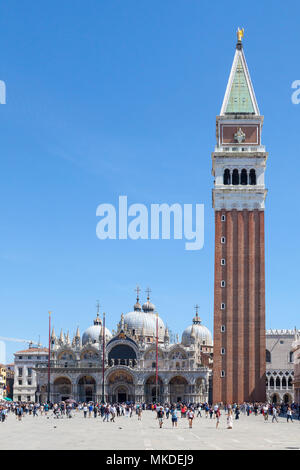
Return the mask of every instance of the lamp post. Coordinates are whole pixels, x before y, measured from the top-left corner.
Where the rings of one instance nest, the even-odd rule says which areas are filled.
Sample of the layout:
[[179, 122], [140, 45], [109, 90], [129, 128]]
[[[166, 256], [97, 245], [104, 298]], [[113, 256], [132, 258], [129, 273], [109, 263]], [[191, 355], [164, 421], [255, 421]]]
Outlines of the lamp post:
[[105, 363], [105, 312], [103, 312], [103, 324], [102, 328], [103, 328], [102, 335], [102, 339], [103, 345], [102, 356], [102, 403], [104, 403], [104, 381]]
[[48, 380], [47, 395], [47, 399], [48, 405], [50, 402], [50, 359], [51, 341], [51, 311], [48, 312], [49, 316], [49, 334], [48, 353]]
[[155, 379], [156, 387], [156, 402], [157, 404], [158, 396], [158, 313], [156, 313], [156, 381]]

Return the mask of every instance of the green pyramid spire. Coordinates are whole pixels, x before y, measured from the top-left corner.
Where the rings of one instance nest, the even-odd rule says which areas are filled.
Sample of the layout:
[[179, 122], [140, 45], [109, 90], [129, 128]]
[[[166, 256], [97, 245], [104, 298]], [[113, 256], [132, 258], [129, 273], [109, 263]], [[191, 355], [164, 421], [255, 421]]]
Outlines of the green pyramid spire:
[[225, 112], [225, 114], [232, 113], [244, 114], [247, 113], [254, 114], [255, 111], [249, 88], [243, 63], [239, 55], [236, 66], [229, 96]]

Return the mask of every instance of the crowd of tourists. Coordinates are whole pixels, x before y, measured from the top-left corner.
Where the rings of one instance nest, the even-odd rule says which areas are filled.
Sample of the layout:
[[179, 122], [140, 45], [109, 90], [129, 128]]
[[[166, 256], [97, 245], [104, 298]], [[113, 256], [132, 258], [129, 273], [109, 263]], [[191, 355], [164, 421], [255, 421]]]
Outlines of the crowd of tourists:
[[162, 428], [164, 419], [168, 419], [171, 415], [172, 427], [177, 427], [178, 417], [179, 413], [182, 418], [187, 418], [189, 423], [189, 428], [192, 428], [194, 417], [205, 416], [205, 418], [214, 419], [216, 420], [216, 428], [218, 428], [220, 423], [220, 418], [223, 412], [226, 415], [227, 429], [232, 429], [234, 419], [238, 420], [241, 414], [249, 416], [252, 414], [255, 416], [262, 415], [265, 422], [269, 420], [269, 416], [272, 422], [278, 422], [278, 416], [286, 417], [287, 422], [293, 422], [293, 418], [300, 420], [300, 406], [294, 403], [291, 405], [282, 404], [278, 407], [276, 404], [244, 403], [240, 405], [237, 404], [229, 405], [218, 404], [212, 405], [205, 403], [196, 405], [192, 404], [188, 405], [183, 404], [168, 406], [170, 405], [153, 404], [152, 409], [156, 411], [159, 424], [159, 427]]
[[97, 403], [93, 402], [83, 403], [76, 403], [73, 399], [65, 402], [48, 404], [13, 402], [0, 403], [0, 422], [5, 422], [9, 416], [14, 416], [19, 421], [28, 416], [35, 418], [39, 416], [52, 417], [57, 419], [68, 418], [73, 418], [80, 415], [85, 419], [92, 418], [100, 418], [104, 422], [115, 422], [115, 419], [121, 417], [132, 418], [135, 414], [140, 422], [144, 410], [152, 410], [158, 422], [159, 428], [162, 428], [164, 421], [170, 419], [173, 428], [177, 428], [179, 418], [185, 418], [188, 420], [189, 428], [192, 428], [194, 419], [198, 418], [215, 419], [217, 429], [220, 423], [220, 418], [223, 414], [226, 417], [227, 429], [232, 429], [234, 420], [239, 420], [241, 414], [248, 416], [262, 416], [264, 422], [270, 421], [278, 423], [278, 417], [285, 417], [287, 422], [293, 423], [294, 420], [300, 420], [300, 405], [293, 403], [291, 405], [285, 404], [280, 405], [264, 403], [253, 403], [233, 404], [227, 405], [221, 404], [209, 405], [208, 403], [194, 404], [176, 403], [178, 404], [142, 403], [138, 404], [130, 403]]

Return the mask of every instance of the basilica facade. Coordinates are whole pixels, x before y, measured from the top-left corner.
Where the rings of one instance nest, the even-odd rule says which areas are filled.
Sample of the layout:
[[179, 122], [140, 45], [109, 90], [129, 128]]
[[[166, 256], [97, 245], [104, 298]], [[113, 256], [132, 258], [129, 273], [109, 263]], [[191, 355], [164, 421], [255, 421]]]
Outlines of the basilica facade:
[[[73, 339], [61, 332], [58, 338], [53, 328], [51, 336], [50, 359], [50, 402], [57, 402], [69, 399], [82, 402], [95, 401], [124, 402], [128, 401], [150, 403], [154, 401], [161, 402], [207, 402], [210, 398], [210, 391], [213, 343], [211, 333], [201, 322], [197, 309], [191, 325], [184, 330], [181, 340], [171, 341], [168, 329], [155, 311], [155, 306], [151, 303], [148, 295], [147, 301], [141, 306], [138, 295], [134, 310], [122, 316], [116, 330], [112, 332], [105, 328], [98, 312], [93, 324], [81, 336], [78, 328]], [[37, 401], [46, 402], [48, 397], [48, 361], [38, 363], [35, 369], [37, 380]], [[156, 368], [156, 358], [158, 358], [158, 363]]]

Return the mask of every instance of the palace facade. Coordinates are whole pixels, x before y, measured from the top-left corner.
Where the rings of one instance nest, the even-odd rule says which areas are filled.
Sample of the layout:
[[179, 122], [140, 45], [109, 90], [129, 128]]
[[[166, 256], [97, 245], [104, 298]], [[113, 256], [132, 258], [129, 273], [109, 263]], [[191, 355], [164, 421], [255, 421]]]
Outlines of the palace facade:
[[294, 389], [293, 385], [294, 381], [294, 362], [295, 356], [293, 348], [293, 343], [295, 340], [295, 335], [299, 334], [299, 331], [295, 330], [282, 329], [271, 329], [266, 331], [266, 387], [267, 401], [275, 403], [292, 403], [294, 400]]
[[294, 401], [299, 404], [300, 404], [300, 331], [298, 330], [299, 331], [295, 333], [294, 341], [292, 345], [294, 358], [294, 379], [293, 383], [294, 387]]

